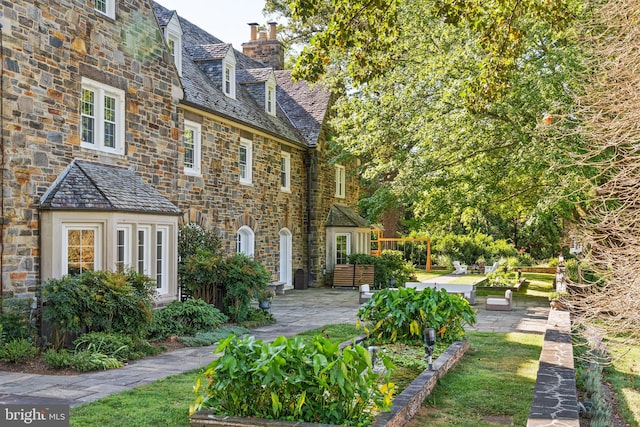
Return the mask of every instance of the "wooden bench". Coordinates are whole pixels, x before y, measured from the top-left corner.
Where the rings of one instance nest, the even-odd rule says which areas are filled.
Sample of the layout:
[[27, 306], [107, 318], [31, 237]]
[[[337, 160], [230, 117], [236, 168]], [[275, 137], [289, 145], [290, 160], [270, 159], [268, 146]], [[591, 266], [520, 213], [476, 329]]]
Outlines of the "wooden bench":
[[375, 268], [373, 265], [361, 264], [339, 264], [334, 267], [332, 287], [349, 287], [354, 288], [364, 284], [372, 286], [374, 282]]

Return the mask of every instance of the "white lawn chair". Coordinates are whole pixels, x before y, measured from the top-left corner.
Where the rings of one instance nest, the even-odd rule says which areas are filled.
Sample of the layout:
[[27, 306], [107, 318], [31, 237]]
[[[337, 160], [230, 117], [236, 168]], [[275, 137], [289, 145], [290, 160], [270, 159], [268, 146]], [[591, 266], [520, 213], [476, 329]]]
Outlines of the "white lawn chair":
[[453, 274], [459, 275], [463, 274], [467, 274], [467, 265], [461, 265], [459, 261], [453, 261], [453, 263], [454, 269]]
[[498, 264], [498, 262], [496, 262], [491, 266], [485, 266], [484, 270], [484, 274], [486, 275], [492, 273], [493, 273], [497, 270]]

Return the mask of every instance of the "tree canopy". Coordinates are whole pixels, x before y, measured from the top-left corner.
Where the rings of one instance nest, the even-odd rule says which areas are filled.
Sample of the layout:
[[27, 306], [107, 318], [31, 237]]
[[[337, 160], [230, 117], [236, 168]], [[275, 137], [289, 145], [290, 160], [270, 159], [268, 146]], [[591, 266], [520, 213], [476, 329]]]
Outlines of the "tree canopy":
[[294, 70], [296, 76], [310, 80], [326, 79], [342, 91], [335, 107], [335, 142], [346, 154], [362, 158], [362, 175], [372, 191], [363, 204], [373, 221], [386, 207], [405, 205], [416, 227], [425, 226], [462, 231], [479, 230], [510, 239], [517, 245], [533, 251], [536, 256], [548, 256], [558, 241], [562, 219], [571, 213], [581, 175], [565, 153], [580, 150], [581, 138], [572, 130], [577, 124], [573, 113], [575, 96], [581, 88], [582, 54], [573, 36], [574, 23], [582, 13], [580, 1], [541, 2], [533, 0], [500, 0], [492, 2], [448, 0], [291, 0], [289, 9], [282, 0], [268, 0], [267, 9], [287, 16], [292, 34], [310, 22], [313, 32], [299, 33], [299, 41], [307, 41]]

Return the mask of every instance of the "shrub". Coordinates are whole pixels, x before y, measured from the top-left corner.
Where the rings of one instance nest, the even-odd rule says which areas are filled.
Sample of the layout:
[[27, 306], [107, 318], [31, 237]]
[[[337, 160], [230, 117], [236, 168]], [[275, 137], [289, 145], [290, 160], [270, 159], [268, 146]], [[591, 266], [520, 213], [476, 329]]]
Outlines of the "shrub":
[[[263, 344], [260, 340], [247, 336], [241, 339], [232, 335], [218, 345], [217, 352], [225, 351], [222, 356], [210, 364], [205, 372], [198, 378], [195, 389], [200, 394], [190, 409], [192, 413], [202, 408], [208, 408], [218, 415], [227, 415], [342, 425], [367, 425], [375, 415], [371, 409], [387, 410], [390, 406], [393, 388], [386, 377], [383, 386], [378, 385], [379, 376], [371, 370], [371, 357], [367, 349], [359, 345], [350, 346], [341, 351], [338, 344], [333, 343], [317, 334], [310, 345], [305, 346], [299, 337], [289, 340], [284, 337], [279, 337], [271, 343]], [[387, 363], [388, 369], [393, 367]]]
[[356, 264], [371, 264], [375, 267], [373, 288], [378, 289], [389, 288], [392, 277], [395, 282], [395, 286], [401, 286], [409, 280], [413, 272], [413, 267], [411, 263], [404, 260], [402, 252], [391, 250], [384, 250], [379, 258], [366, 254], [351, 254], [348, 258], [349, 263]]
[[85, 334], [76, 339], [74, 343], [77, 352], [91, 348], [108, 356], [114, 357], [120, 361], [125, 362], [140, 359], [146, 356], [156, 354], [160, 351], [144, 340], [128, 335], [119, 333], [95, 332], [93, 333]]
[[223, 277], [224, 277], [225, 266], [222, 257], [216, 255], [212, 252], [204, 249], [198, 249], [195, 254], [191, 255], [181, 262], [180, 269], [180, 280], [182, 289], [186, 290], [186, 294], [191, 296], [195, 299], [200, 299], [205, 301], [206, 303], [218, 306], [222, 302], [217, 300], [219, 286], [224, 287]]
[[[196, 257], [199, 251], [208, 253], [211, 258], [221, 259], [222, 255], [222, 241], [219, 235], [213, 231], [207, 230], [200, 224], [196, 222], [187, 222], [180, 228], [178, 238], [178, 255], [179, 259], [178, 266], [178, 281], [183, 295], [192, 296], [192, 288], [195, 284], [193, 280], [194, 269], [194, 265], [187, 267], [192, 262], [191, 258]], [[212, 304], [216, 302], [201, 298]]]
[[200, 299], [188, 299], [184, 302], [178, 301], [174, 301], [165, 307], [154, 311], [153, 318], [149, 331], [150, 335], [153, 339], [163, 339], [172, 335], [194, 335], [199, 332], [204, 331], [208, 331], [216, 328], [228, 320], [228, 317], [219, 310], [213, 306]]
[[[43, 296], [45, 303], [43, 310], [43, 318], [52, 323], [59, 332], [64, 333], [99, 332], [104, 331], [121, 332], [136, 336], [144, 336], [151, 320], [153, 299], [156, 293], [155, 284], [151, 279], [133, 271], [125, 273], [116, 273], [105, 271], [86, 271], [79, 275], [49, 280], [43, 287]], [[60, 345], [60, 336], [55, 344]]]
[[515, 271], [510, 271], [506, 272], [502, 271], [495, 271], [497, 272], [490, 273], [486, 276], [489, 286], [500, 287], [504, 287], [515, 286], [518, 282], [518, 273]]
[[213, 345], [231, 335], [241, 336], [249, 333], [249, 330], [245, 328], [237, 326], [226, 326], [228, 327], [223, 327], [210, 332], [201, 332], [192, 337], [180, 337], [179, 339], [185, 346], [192, 347]]
[[46, 365], [51, 367], [55, 369], [62, 369], [67, 368], [71, 366], [73, 362], [73, 354], [66, 349], [57, 350], [53, 349], [50, 349], [43, 353], [43, 360]]
[[272, 313], [267, 310], [251, 307], [248, 312], [246, 317], [243, 321], [239, 323], [242, 327], [251, 329], [266, 325], [275, 323], [276, 320]]
[[432, 239], [432, 248], [433, 256], [444, 255], [448, 255], [452, 260], [456, 260], [468, 265], [473, 264], [480, 258], [484, 258], [487, 264], [491, 264], [499, 259], [517, 255], [517, 250], [513, 245], [502, 239], [496, 240], [491, 236], [481, 233], [474, 233], [469, 235], [446, 234]]
[[80, 372], [86, 372], [96, 370], [102, 370], [118, 368], [122, 366], [122, 363], [116, 358], [97, 351], [92, 345], [86, 349], [74, 353], [71, 360], [71, 365]]
[[36, 334], [36, 329], [32, 321], [33, 317], [32, 308], [32, 299], [20, 298], [12, 298], [10, 299], [2, 299], [3, 310], [0, 316], [0, 324], [4, 332], [4, 336], [7, 341], [22, 338], [33, 338]]
[[248, 315], [251, 305], [252, 298], [254, 298], [266, 289], [270, 280], [270, 275], [266, 268], [257, 261], [243, 254], [239, 253], [226, 259], [223, 276], [224, 283], [226, 287], [226, 292], [224, 300], [225, 312], [233, 322], [241, 322], [245, 320]]
[[464, 335], [464, 324], [474, 325], [476, 321], [475, 312], [465, 299], [457, 295], [449, 294], [444, 290], [437, 291], [431, 288], [427, 288], [419, 292], [411, 288], [399, 288], [395, 290], [384, 290], [374, 293], [371, 299], [362, 305], [358, 312], [359, 321], [357, 326], [361, 327], [361, 322], [365, 322], [364, 330], [367, 334], [381, 340], [409, 342], [422, 342], [422, 335], [425, 328], [434, 328], [438, 332], [440, 339], [447, 343], [462, 339]]
[[27, 339], [23, 338], [19, 338], [17, 339], [13, 339], [7, 342], [0, 347], [0, 359], [7, 362], [16, 363], [22, 363], [37, 356], [37, 349], [33, 343]]

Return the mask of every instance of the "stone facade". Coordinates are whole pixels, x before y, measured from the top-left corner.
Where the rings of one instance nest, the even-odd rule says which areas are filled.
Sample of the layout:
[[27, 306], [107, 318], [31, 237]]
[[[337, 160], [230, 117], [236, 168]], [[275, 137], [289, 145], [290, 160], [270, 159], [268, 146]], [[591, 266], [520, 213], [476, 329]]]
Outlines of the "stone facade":
[[[242, 54], [180, 17], [182, 49], [179, 71], [165, 41], [168, 22], [176, 23], [177, 14], [149, 0], [106, 0], [116, 8], [113, 16], [94, 10], [92, 2], [73, 0], [66, 2], [18, 0], [0, 3], [0, 22], [2, 26], [2, 205], [1, 277], [3, 295], [23, 295], [36, 294], [42, 281], [66, 271], [53, 264], [51, 254], [61, 242], [49, 241], [63, 234], [46, 229], [62, 224], [67, 217], [81, 222], [83, 209], [87, 211], [85, 218], [113, 235], [125, 223], [134, 247], [137, 230], [146, 230], [145, 212], [116, 211], [107, 216], [96, 210], [65, 206], [65, 212], [40, 204], [74, 162], [82, 160], [98, 165], [120, 166], [134, 173], [174, 205], [184, 220], [198, 221], [221, 234], [227, 253], [236, 253], [239, 228], [248, 227], [254, 232], [254, 255], [271, 273], [274, 281], [281, 277], [282, 239], [289, 235], [291, 248], [288, 281], [299, 268], [308, 272], [311, 284], [322, 284], [326, 257], [325, 221], [333, 203], [342, 203], [354, 207], [358, 196], [357, 175], [346, 174], [346, 197], [335, 197], [335, 171], [326, 141], [329, 98], [325, 90], [292, 83], [286, 72], [277, 75], [278, 109], [270, 114], [255, 99], [265, 92], [261, 80], [249, 84], [235, 83], [233, 94], [224, 93], [222, 60], [230, 60], [239, 69], [268, 74], [273, 84], [274, 71], [256, 59], [277, 65], [283, 49], [274, 37], [254, 42], [278, 45], [281, 49], [251, 57]], [[121, 151], [97, 147], [82, 140], [87, 131], [84, 93], [88, 84], [122, 93], [123, 120], [114, 119], [117, 129], [124, 127]], [[198, 124], [201, 137], [198, 173], [187, 173], [185, 166], [185, 122]], [[114, 269], [120, 243], [114, 236], [107, 236], [95, 245], [104, 258], [102, 268]], [[250, 184], [240, 182], [240, 145], [249, 142], [252, 148], [252, 179]], [[149, 219], [166, 228], [170, 244], [174, 245], [178, 235], [159, 218], [177, 213], [164, 211]], [[290, 188], [283, 191], [281, 183], [282, 152], [290, 163]], [[167, 299], [178, 297], [173, 287]], [[170, 251], [171, 261], [177, 262], [174, 249]], [[159, 233], [148, 242], [155, 246]], [[132, 249], [132, 263], [136, 264], [136, 252]], [[150, 272], [160, 268], [151, 263]]]

